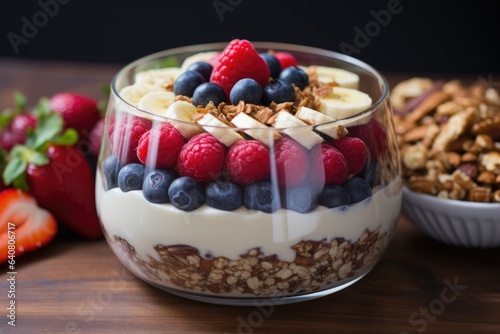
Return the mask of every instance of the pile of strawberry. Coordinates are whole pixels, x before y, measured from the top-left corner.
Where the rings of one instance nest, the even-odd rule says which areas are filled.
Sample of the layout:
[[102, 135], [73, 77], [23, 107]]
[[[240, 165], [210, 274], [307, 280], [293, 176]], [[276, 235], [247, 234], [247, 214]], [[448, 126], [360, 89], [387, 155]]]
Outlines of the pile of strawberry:
[[[94, 99], [74, 92], [60, 92], [48, 98], [42, 98], [31, 110], [27, 110], [27, 100], [23, 94], [17, 92], [14, 97], [15, 107], [0, 112], [0, 264], [14, 255], [8, 252], [9, 239], [15, 235], [15, 256], [21, 255], [41, 247], [52, 241], [61, 227], [68, 231], [86, 239], [97, 239], [103, 237], [95, 206], [95, 163], [99, 149], [103, 118], [102, 109]], [[8, 225], [16, 227], [10, 230], [15, 233], [8, 234]]]

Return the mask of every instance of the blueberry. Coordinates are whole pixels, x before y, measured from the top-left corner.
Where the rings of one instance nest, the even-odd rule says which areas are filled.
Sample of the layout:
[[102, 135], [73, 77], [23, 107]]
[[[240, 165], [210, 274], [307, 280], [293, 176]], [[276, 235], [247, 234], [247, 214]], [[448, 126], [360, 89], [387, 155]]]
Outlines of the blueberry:
[[205, 107], [208, 103], [212, 101], [216, 107], [221, 103], [226, 101], [226, 96], [224, 91], [222, 87], [214, 83], [210, 82], [205, 82], [200, 85], [194, 90], [193, 97], [193, 105], [197, 106], [201, 106]]
[[275, 103], [292, 102], [295, 100], [296, 95], [295, 90], [291, 84], [277, 79], [273, 79], [264, 87], [263, 92], [262, 98], [264, 105], [268, 106], [274, 101]]
[[175, 80], [173, 88], [175, 95], [181, 95], [189, 97], [192, 97], [195, 89], [200, 85], [206, 81], [202, 74], [196, 71], [187, 71], [183, 73]]
[[305, 71], [298, 67], [292, 66], [290, 66], [282, 70], [278, 78], [280, 80], [287, 82], [291, 84], [295, 84], [298, 88], [303, 89], [309, 84], [309, 78]]
[[123, 192], [126, 192], [134, 190], [141, 190], [143, 183], [145, 169], [144, 165], [137, 163], [130, 163], [121, 168], [118, 175], [118, 185]]
[[117, 187], [118, 187], [118, 175], [120, 170], [122, 166], [120, 163], [118, 159], [115, 155], [109, 155], [103, 162], [103, 171], [106, 181], [107, 190]]
[[338, 207], [347, 206], [350, 204], [350, 199], [349, 194], [346, 189], [346, 188], [341, 185], [337, 185], [329, 184], [324, 187], [318, 198], [318, 204], [330, 208], [334, 208]]
[[376, 184], [377, 180], [377, 173], [376, 175], [377, 167], [377, 161], [376, 161], [372, 159], [368, 159], [364, 166], [362, 170], [358, 175], [359, 176], [366, 180], [372, 187]]
[[205, 199], [203, 189], [200, 183], [196, 180], [192, 178], [186, 176], [182, 176], [174, 180], [171, 184], [168, 190], [168, 194], [171, 202], [175, 207], [181, 210], [187, 211], [191, 211], [197, 209], [204, 203]]
[[212, 207], [222, 210], [231, 211], [236, 209], [240, 207], [243, 203], [243, 191], [241, 186], [230, 181], [225, 179], [217, 179], [206, 186], [205, 190], [205, 194], [206, 204]]
[[198, 61], [190, 65], [187, 69], [187, 71], [193, 70], [199, 72], [204, 77], [207, 82], [210, 81], [210, 77], [213, 69], [213, 66], [207, 62], [202, 61]]
[[302, 185], [295, 187], [286, 189], [284, 192], [283, 201], [283, 206], [287, 209], [301, 213], [306, 213], [312, 211], [316, 207], [317, 201], [316, 202], [317, 197], [311, 187]]
[[364, 179], [360, 177], [356, 176], [346, 181], [343, 185], [346, 189], [349, 195], [351, 201], [349, 202], [352, 204], [360, 202], [365, 199], [371, 196], [372, 192], [370, 184]]
[[281, 65], [278, 59], [273, 55], [269, 53], [265, 52], [259, 54], [266, 62], [270, 70], [270, 74], [271, 78], [278, 78], [279, 75], [282, 70]]
[[272, 213], [280, 208], [280, 198], [279, 193], [276, 187], [269, 181], [264, 180], [248, 184], [245, 188], [244, 193], [244, 204], [247, 209], [252, 210], [259, 210], [268, 213]]
[[170, 185], [176, 177], [172, 171], [161, 169], [154, 169], [147, 174], [144, 179], [142, 188], [144, 197], [150, 202], [155, 203], [167, 203], [170, 201], [168, 195], [168, 189]]
[[261, 87], [259, 83], [255, 80], [250, 78], [245, 78], [236, 82], [230, 92], [230, 100], [231, 104], [236, 105], [241, 101], [245, 103], [256, 104], [260, 104], [262, 97], [263, 92]]

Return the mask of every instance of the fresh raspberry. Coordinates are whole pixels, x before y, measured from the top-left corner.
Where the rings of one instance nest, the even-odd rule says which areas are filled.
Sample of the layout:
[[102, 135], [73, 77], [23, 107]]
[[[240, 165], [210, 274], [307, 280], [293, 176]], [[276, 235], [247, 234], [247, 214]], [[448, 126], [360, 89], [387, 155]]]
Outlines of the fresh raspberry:
[[233, 39], [226, 47], [219, 56], [217, 63], [214, 67], [211, 76], [210, 81], [217, 84], [223, 88], [228, 100], [231, 89], [238, 80], [245, 78], [250, 78], [255, 80], [263, 87], [267, 84], [270, 78], [270, 71], [268, 66], [264, 59], [260, 56], [252, 44], [247, 40]]
[[270, 156], [268, 148], [263, 144], [256, 140], [240, 140], [233, 145], [229, 150], [226, 157], [225, 169], [230, 179], [239, 184], [244, 185], [257, 181], [263, 180], [269, 177], [270, 173]]
[[108, 129], [110, 145], [113, 152], [119, 159], [122, 164], [135, 163], [139, 162], [136, 152], [140, 137], [151, 128], [152, 122], [149, 120], [128, 114], [120, 118], [111, 120], [109, 130]]
[[356, 174], [362, 171], [367, 159], [367, 149], [365, 144], [360, 138], [354, 137], [341, 137], [331, 142], [332, 146], [338, 149], [344, 156], [346, 160], [349, 170], [349, 174]]
[[322, 153], [322, 144], [318, 144], [308, 151], [308, 169], [306, 178], [305, 183], [318, 194], [321, 192], [325, 184], [325, 176], [323, 160]]
[[298, 62], [294, 56], [291, 53], [287, 52], [275, 52], [274, 55], [277, 58], [281, 65], [282, 70], [288, 67], [293, 66], [298, 66]]
[[277, 177], [277, 182], [280, 187], [287, 187], [287, 188], [295, 186], [301, 183], [306, 177], [308, 166], [308, 152], [304, 147], [292, 139], [288, 138], [282, 138], [277, 141], [274, 148], [274, 152], [276, 161]]
[[341, 152], [331, 145], [326, 143], [322, 143], [321, 147], [323, 163], [325, 178], [325, 184], [334, 184], [339, 185], [345, 182], [348, 176], [348, 166], [345, 158]]
[[226, 151], [226, 147], [212, 135], [208, 133], [201, 133], [191, 138], [182, 148], [178, 157], [177, 165], [180, 175], [190, 177], [201, 182], [210, 181], [215, 180], [221, 173], [224, 163]]
[[185, 142], [183, 137], [175, 127], [168, 123], [163, 123], [154, 127], [142, 135], [139, 140], [137, 150], [137, 156], [140, 162], [148, 167], [169, 169], [176, 166], [177, 158]]
[[357, 137], [361, 139], [366, 145], [371, 156], [377, 159], [386, 153], [388, 146], [387, 139], [387, 135], [385, 130], [379, 122], [372, 118], [367, 124], [354, 126], [348, 128], [349, 136], [353, 137]]

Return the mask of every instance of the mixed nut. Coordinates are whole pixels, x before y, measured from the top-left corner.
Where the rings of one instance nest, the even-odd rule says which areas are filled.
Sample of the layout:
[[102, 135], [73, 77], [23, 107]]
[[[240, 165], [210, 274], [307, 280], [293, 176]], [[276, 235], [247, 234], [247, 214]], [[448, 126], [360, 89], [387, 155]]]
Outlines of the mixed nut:
[[395, 111], [395, 122], [402, 162], [403, 174], [407, 186], [411, 190], [447, 199], [480, 202], [500, 203], [500, 95], [496, 89], [479, 80], [469, 86], [465, 86], [461, 80], [444, 81], [418, 77], [414, 77], [396, 84], [391, 94], [391, 102]]

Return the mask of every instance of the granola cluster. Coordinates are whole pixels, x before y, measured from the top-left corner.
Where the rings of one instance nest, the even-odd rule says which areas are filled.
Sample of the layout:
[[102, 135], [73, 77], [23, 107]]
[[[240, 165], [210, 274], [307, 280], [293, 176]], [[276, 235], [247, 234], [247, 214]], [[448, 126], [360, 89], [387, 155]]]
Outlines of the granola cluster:
[[[268, 106], [245, 103], [241, 101], [236, 106], [228, 103], [221, 103], [216, 106], [212, 101], [206, 106], [198, 106], [198, 113], [193, 117], [193, 121], [200, 119], [206, 114], [209, 113], [225, 123], [229, 126], [234, 127], [231, 121], [238, 113], [242, 112], [247, 114], [263, 124], [272, 125], [278, 113], [283, 110], [293, 114], [302, 107], [318, 110], [320, 103], [320, 99], [332, 93], [334, 87], [339, 85], [335, 82], [321, 83], [318, 80], [315, 66], [311, 65], [304, 69], [309, 78], [309, 83], [303, 90], [294, 85], [295, 93], [295, 101], [289, 102], [277, 103], [273, 102]], [[185, 101], [192, 103], [194, 98], [180, 95], [179, 95], [174, 99]], [[164, 87], [168, 91], [173, 91], [173, 83]], [[341, 125], [343, 131], [347, 136], [347, 130]]]
[[396, 85], [391, 94], [391, 101], [395, 109], [395, 122], [402, 162], [403, 174], [407, 185], [411, 190], [436, 196], [442, 198], [478, 202], [500, 203], [500, 96], [497, 90], [480, 81], [466, 87], [460, 80], [438, 81], [418, 77], [406, 80]]
[[296, 255], [293, 262], [282, 261], [275, 255], [264, 254], [260, 248], [251, 249], [237, 258], [231, 259], [221, 256], [214, 257], [200, 254], [197, 248], [187, 245], [156, 245], [154, 248], [157, 253], [157, 257], [142, 258], [126, 240], [118, 236], [114, 237], [115, 245], [121, 249], [126, 257], [140, 267], [147, 279], [161, 285], [198, 293], [210, 293], [218, 295], [271, 296], [297, 294], [318, 291], [337, 285], [369, 270], [380, 257], [388, 244], [392, 231], [381, 233], [377, 230], [373, 231], [366, 230], [355, 243], [340, 237], [330, 241], [301, 241], [292, 247]]

